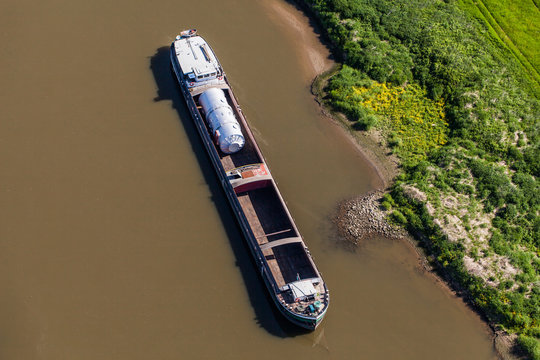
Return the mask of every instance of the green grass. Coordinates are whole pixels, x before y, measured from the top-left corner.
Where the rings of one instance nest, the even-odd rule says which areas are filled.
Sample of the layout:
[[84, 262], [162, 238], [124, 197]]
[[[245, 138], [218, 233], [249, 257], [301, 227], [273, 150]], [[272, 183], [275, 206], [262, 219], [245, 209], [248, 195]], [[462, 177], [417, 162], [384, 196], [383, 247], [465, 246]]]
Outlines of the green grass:
[[482, 0], [486, 7], [506, 34], [531, 64], [537, 72], [540, 71], [540, 12], [532, 1], [522, 0], [499, 0], [495, 1], [491, 0]]
[[532, 80], [540, 85], [540, 12], [538, 8], [538, 0], [460, 0], [460, 6], [470, 13], [484, 24], [492, 37], [499, 41], [512, 52], [514, 56], [527, 72]]

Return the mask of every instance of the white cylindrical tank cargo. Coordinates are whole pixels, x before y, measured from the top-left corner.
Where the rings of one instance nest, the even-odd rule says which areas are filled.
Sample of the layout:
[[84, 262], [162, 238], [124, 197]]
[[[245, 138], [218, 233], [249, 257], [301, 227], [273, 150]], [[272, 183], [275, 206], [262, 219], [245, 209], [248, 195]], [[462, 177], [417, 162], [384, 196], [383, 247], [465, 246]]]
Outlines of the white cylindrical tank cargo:
[[207, 121], [211, 129], [215, 139], [223, 153], [231, 154], [241, 150], [245, 142], [240, 126], [231, 108], [227, 102], [224, 92], [218, 88], [211, 88], [200, 95], [199, 101], [205, 112]]

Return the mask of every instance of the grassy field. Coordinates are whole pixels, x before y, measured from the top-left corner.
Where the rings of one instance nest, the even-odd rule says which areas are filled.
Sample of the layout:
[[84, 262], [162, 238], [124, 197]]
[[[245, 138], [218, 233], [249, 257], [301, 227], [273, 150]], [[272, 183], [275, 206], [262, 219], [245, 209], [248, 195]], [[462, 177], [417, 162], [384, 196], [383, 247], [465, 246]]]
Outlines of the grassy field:
[[540, 11], [538, 7], [538, 0], [460, 0], [459, 5], [482, 22], [493, 37], [504, 44], [513, 54], [534, 81], [540, 85]]

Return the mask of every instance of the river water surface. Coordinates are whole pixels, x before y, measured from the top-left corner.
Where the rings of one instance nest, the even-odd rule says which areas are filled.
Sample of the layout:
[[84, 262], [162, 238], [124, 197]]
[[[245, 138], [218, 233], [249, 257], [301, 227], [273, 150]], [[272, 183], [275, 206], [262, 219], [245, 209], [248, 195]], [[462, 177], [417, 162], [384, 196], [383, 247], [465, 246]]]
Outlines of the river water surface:
[[[382, 185], [374, 170], [349, 142], [339, 128], [322, 116], [308, 89], [314, 66], [305, 55], [305, 43], [317, 40], [315, 33], [299, 34], [308, 22], [291, 4], [277, 0], [239, 0], [157, 1], [5, 0], [0, 3], [0, 108], [0, 359], [276, 359], [495, 359], [488, 329], [473, 312], [420, 269], [415, 251], [408, 244], [374, 237], [353, 252], [337, 247], [329, 220], [339, 199], [370, 191]], [[271, 305], [169, 70], [168, 45], [180, 30], [196, 26], [214, 48], [224, 67], [290, 209], [331, 290], [332, 302], [323, 325], [314, 333], [301, 332], [284, 321]], [[286, 13], [292, 14], [293, 22], [282, 21]]]

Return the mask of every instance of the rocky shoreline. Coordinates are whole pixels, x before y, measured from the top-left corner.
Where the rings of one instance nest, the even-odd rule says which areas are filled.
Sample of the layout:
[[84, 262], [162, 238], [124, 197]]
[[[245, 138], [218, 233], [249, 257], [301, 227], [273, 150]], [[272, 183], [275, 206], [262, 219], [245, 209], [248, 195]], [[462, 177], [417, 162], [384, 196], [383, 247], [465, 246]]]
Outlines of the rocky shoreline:
[[381, 205], [381, 199], [384, 194], [383, 191], [377, 190], [364, 195], [342, 201], [338, 206], [334, 221], [341, 239], [351, 245], [356, 245], [367, 237], [377, 235], [388, 238], [399, 239], [404, 239], [407, 235], [405, 230], [392, 224], [387, 221], [387, 212]]

